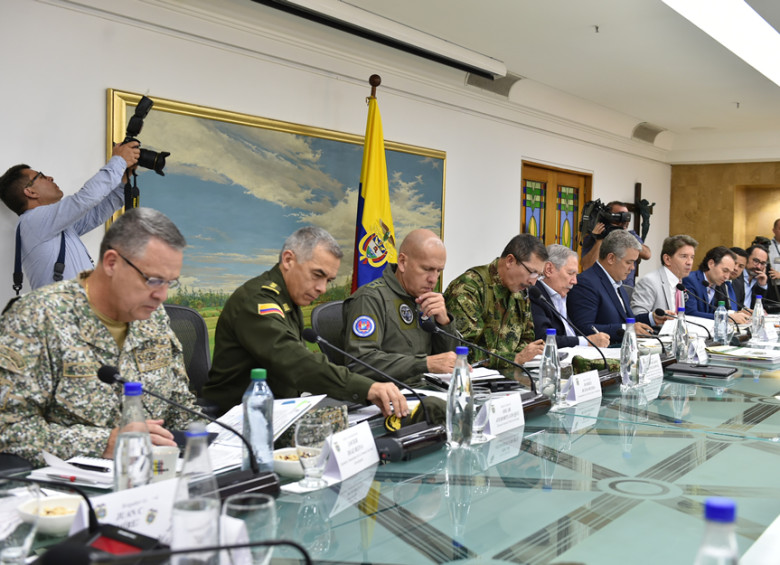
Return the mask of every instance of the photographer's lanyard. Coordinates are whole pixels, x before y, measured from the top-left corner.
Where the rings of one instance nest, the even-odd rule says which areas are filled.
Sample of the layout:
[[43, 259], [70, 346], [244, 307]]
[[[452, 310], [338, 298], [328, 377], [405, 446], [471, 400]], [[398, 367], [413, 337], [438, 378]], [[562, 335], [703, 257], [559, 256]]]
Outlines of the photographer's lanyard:
[[[15, 246], [15, 264], [13, 276], [13, 287], [18, 297], [23, 284], [23, 277], [21, 255], [21, 247], [20, 224], [17, 224]], [[57, 282], [62, 280], [65, 266], [65, 237], [64, 230], [61, 234], [60, 247], [58, 257], [53, 269], [53, 281]]]

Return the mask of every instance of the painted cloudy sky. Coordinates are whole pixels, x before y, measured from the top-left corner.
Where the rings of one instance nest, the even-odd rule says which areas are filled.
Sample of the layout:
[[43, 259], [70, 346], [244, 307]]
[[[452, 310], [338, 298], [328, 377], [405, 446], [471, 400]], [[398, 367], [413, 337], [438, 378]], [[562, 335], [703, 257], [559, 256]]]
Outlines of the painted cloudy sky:
[[[297, 228], [308, 224], [324, 227], [338, 240], [345, 252], [338, 283], [351, 275], [357, 197], [363, 146], [163, 112], [154, 111], [149, 114], [139, 137], [145, 149], [170, 151], [164, 178], [146, 169], [138, 177], [142, 205], [162, 210], [175, 222], [188, 240], [181, 280], [187, 287], [229, 292], [247, 280], [267, 270], [275, 264], [284, 239]], [[387, 150], [391, 204], [398, 241], [412, 229], [423, 226], [439, 231], [442, 215], [442, 160]]]

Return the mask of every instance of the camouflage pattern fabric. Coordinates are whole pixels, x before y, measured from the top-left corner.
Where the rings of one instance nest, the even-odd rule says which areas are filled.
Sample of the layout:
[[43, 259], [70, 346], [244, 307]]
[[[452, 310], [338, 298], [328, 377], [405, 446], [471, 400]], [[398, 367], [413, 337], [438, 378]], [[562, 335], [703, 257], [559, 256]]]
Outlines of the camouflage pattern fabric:
[[[488, 265], [471, 268], [450, 283], [444, 294], [447, 308], [463, 338], [511, 360], [529, 343], [535, 340], [530, 302], [523, 292], [513, 293], [501, 283], [498, 273], [498, 257]], [[498, 369], [508, 368], [509, 365], [489, 356], [487, 366]], [[472, 348], [469, 358], [472, 363], [488, 357], [485, 353]]]
[[[62, 458], [83, 455], [101, 457], [111, 430], [118, 425], [121, 413], [122, 386], [104, 384], [95, 376], [102, 365], [116, 366], [125, 380], [141, 382], [144, 387], [198, 411], [184, 367], [181, 344], [171, 330], [165, 310], [161, 305], [148, 320], [131, 322], [121, 351], [106, 327], [94, 314], [78, 281], [70, 280], [46, 286], [22, 297], [0, 320], [0, 451], [17, 454], [40, 466], [44, 464], [40, 451], [46, 450]], [[193, 417], [156, 398], [144, 396], [144, 406], [149, 419], [164, 419], [164, 426], [170, 430], [184, 429]]]
[[[574, 374], [578, 374], [592, 370], [602, 370], [604, 367], [604, 361], [601, 359], [588, 359], [579, 355], [575, 355], [572, 359], [571, 363]], [[620, 363], [619, 359], [607, 359], [607, 366], [610, 372], [619, 372], [620, 367]]]

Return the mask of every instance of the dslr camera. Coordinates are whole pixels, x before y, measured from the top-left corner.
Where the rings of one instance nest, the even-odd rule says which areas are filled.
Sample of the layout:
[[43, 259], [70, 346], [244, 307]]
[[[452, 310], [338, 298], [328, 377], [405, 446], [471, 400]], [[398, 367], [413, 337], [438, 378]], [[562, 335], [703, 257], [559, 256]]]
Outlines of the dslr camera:
[[[145, 118], [153, 106], [153, 102], [150, 98], [143, 96], [136, 107], [134, 115], [130, 119], [126, 131], [125, 139], [122, 143], [127, 143], [132, 141], [141, 142], [135, 137], [140, 134]], [[170, 156], [169, 152], [162, 151], [160, 152], [144, 149], [140, 149], [140, 156], [138, 162], [139, 166], [155, 171], [159, 175], [164, 176], [163, 170], [165, 166], [166, 157]]]
[[580, 232], [580, 241], [584, 240], [585, 236], [592, 233], [593, 230], [598, 223], [602, 223], [606, 226], [602, 233], [593, 236], [597, 239], [604, 239], [608, 234], [617, 229], [622, 229], [623, 224], [629, 222], [631, 218], [631, 212], [611, 213], [609, 209], [598, 199], [588, 202], [583, 206], [583, 210], [579, 228]]

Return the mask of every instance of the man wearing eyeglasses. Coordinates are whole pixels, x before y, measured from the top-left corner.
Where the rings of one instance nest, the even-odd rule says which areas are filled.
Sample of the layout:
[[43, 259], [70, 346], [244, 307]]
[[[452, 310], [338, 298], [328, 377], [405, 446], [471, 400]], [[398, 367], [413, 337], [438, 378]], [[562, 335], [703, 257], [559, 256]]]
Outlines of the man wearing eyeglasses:
[[[75, 278], [82, 271], [93, 268], [93, 263], [80, 237], [107, 221], [124, 203], [123, 176], [129, 168], [135, 166], [140, 155], [139, 143], [133, 142], [114, 146], [111, 159], [76, 193], [65, 197], [53, 178], [22, 164], [11, 167], [0, 179], [0, 197], [7, 207], [20, 216], [17, 234], [21, 244], [21, 257], [22, 269], [32, 289], [60, 280]], [[64, 269], [55, 273], [55, 264], [59, 263], [64, 250]]]
[[574, 324], [585, 331], [585, 328], [609, 334], [611, 343], [619, 343], [627, 318], [634, 318], [636, 322], [635, 328], [638, 335], [653, 334], [651, 325], [659, 325], [663, 323], [663, 317], [656, 317], [653, 312], [636, 314], [632, 311], [628, 295], [622, 285], [628, 274], [633, 271], [642, 246], [631, 233], [625, 230], [617, 230], [606, 235], [600, 248], [598, 261], [578, 276], [578, 284], [572, 288], [567, 297], [567, 309]]
[[[116, 366], [125, 380], [141, 382], [145, 388], [197, 410], [194, 396], [189, 390], [180, 342], [175, 338], [162, 304], [171, 288], [177, 287], [186, 241], [173, 223], [161, 213], [144, 207], [130, 210], [113, 223], [102, 241], [97, 266], [73, 279], [46, 286], [21, 297], [0, 319], [0, 452], [22, 456], [37, 466], [43, 465], [42, 449], [66, 459], [76, 455], [112, 458], [121, 411], [121, 387], [105, 384], [95, 377], [102, 365]], [[143, 402], [153, 445], [176, 445], [169, 430], [185, 428], [191, 417], [154, 397], [145, 396]]]
[[733, 280], [732, 283], [738, 306], [743, 308], [752, 309], [755, 303], [755, 299], [756, 295], [762, 295], [766, 296], [767, 290], [768, 276], [766, 270], [768, 259], [768, 254], [767, 249], [759, 245], [753, 245], [747, 249], [748, 256], [745, 268], [741, 276]]
[[[471, 268], [450, 283], [444, 294], [447, 308], [463, 338], [517, 363], [524, 364], [543, 352], [544, 341], [535, 337], [530, 303], [525, 290], [536, 282], [548, 257], [545, 246], [539, 239], [529, 234], [521, 234], [511, 239], [499, 258], [494, 259], [490, 264]], [[504, 364], [478, 350], [471, 350], [470, 355], [471, 363], [487, 358], [487, 366], [505, 370]]]

